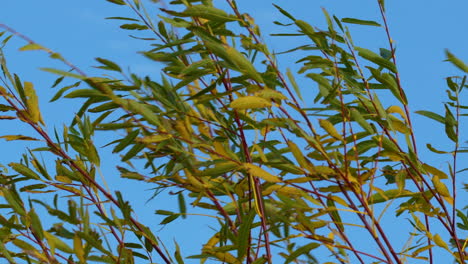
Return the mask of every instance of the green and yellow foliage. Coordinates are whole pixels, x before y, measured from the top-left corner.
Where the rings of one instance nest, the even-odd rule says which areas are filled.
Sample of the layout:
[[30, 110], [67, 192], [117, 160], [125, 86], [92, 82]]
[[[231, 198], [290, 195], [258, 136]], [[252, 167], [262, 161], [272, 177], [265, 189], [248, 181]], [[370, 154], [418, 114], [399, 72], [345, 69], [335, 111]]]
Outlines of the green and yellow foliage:
[[[107, 59], [97, 58], [99, 68], [113, 74], [93, 76], [86, 73], [58, 54], [3, 25], [2, 48], [14, 34], [26, 41], [20, 51], [39, 50], [64, 63], [64, 69], [43, 68], [59, 77], [52, 87], [61, 87], [51, 100], [85, 100], [75, 117], [70, 117], [71, 124], [53, 133], [46, 127], [47, 117], [41, 113], [37, 93], [32, 82], [23, 81], [15, 74], [9, 72], [4, 54], [0, 53], [2, 72], [0, 88], [2, 119], [29, 125], [35, 133], [30, 135], [1, 135], [4, 140], [28, 140], [40, 142], [41, 147], [28, 150], [21, 161], [8, 163], [1, 174], [0, 257], [10, 263], [189, 263], [196, 261], [202, 263], [317, 263], [318, 252], [329, 256], [327, 263], [434, 263], [434, 252], [444, 252], [458, 263], [466, 263], [465, 249], [467, 242], [461, 232], [468, 229], [468, 217], [463, 210], [465, 205], [455, 194], [466, 190], [455, 184], [462, 168], [457, 167], [457, 158], [467, 150], [460, 138], [460, 121], [467, 106], [460, 103], [460, 94], [466, 87], [467, 65], [450, 52], [446, 52], [447, 60], [460, 70], [460, 76], [447, 77], [447, 97], [443, 114], [423, 110], [415, 112], [441, 124], [451, 144], [441, 151], [428, 144], [426, 149], [417, 148], [409, 102], [405, 94], [396, 64], [394, 43], [388, 35], [388, 46], [377, 52], [354, 45], [347, 24], [376, 27], [388, 33], [383, 1], [375, 1], [381, 11], [382, 22], [337, 17], [324, 12], [328, 27], [320, 29], [276, 6], [285, 22], [275, 22], [287, 31], [277, 36], [302, 37], [304, 44], [287, 52], [289, 56], [298, 56], [298, 73], [279, 65], [277, 55], [270, 50], [252, 16], [239, 10], [234, 0], [226, 0], [229, 10], [217, 8], [217, 1], [201, 0], [172, 1], [158, 13], [157, 21], [153, 20], [138, 0], [106, 0], [129, 10], [129, 17], [113, 17], [123, 23], [119, 28], [152, 34], [141, 41], [151, 48], [140, 53], [162, 68], [161, 76], [140, 76]], [[105, 161], [93, 139], [97, 133], [113, 133], [119, 138], [105, 143], [120, 159], [118, 169], [122, 178], [143, 182], [146, 186], [172, 195], [180, 207], [172, 211], [154, 209], [168, 225], [181, 218], [191, 222], [191, 210], [216, 219], [210, 238], [199, 246], [199, 254], [189, 256], [170, 238], [161, 237], [133, 210], [127, 194], [110, 190], [96, 175]], [[407, 243], [401, 246], [389, 237], [392, 232], [381, 219], [385, 214], [411, 232], [400, 234]], [[450, 162], [446, 172], [422, 160], [420, 152], [435, 151]], [[47, 163], [37, 156], [44, 152], [54, 156]], [[373, 250], [361, 249], [364, 244], [373, 244]]]

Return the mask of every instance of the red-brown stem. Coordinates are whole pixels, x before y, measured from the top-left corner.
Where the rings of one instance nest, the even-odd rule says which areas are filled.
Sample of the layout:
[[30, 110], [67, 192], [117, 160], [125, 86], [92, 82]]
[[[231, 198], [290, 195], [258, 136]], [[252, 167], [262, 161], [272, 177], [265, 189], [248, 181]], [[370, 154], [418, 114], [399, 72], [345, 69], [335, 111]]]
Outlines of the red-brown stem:
[[[100, 185], [85, 171], [81, 167], [76, 164], [70, 156], [54, 143], [47, 133], [38, 125], [32, 121], [28, 119], [28, 117], [21, 114], [20, 109], [9, 99], [7, 95], [0, 91], [5, 100], [13, 107], [14, 107], [18, 114], [22, 115], [22, 119], [41, 135], [51, 149], [53, 153], [63, 158], [66, 163], [77, 171], [88, 181], [94, 186], [108, 199], [117, 206], [119, 205], [118, 201], [110, 194]], [[165, 263], [170, 264], [171, 262], [169, 259], [160, 248], [154, 241], [150, 241], [153, 247], [165, 262]], [[130, 217], [130, 221], [134, 224], [137, 229], [143, 233], [144, 233], [140, 223], [136, 221], [133, 217]], [[100, 213], [104, 213], [101, 203], [97, 202], [96, 205]], [[118, 236], [114, 230], [112, 233], [119, 243], [119, 244], [123, 243]]]

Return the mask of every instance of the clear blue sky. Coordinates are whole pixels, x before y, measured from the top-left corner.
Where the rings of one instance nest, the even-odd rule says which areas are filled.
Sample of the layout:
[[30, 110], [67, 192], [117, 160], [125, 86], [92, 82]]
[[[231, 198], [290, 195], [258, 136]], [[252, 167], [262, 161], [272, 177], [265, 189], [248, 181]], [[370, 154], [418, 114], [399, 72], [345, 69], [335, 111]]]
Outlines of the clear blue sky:
[[[129, 9], [111, 4], [103, 0], [64, 1], [60, 0], [37, 1], [29, 0], [1, 1], [0, 22], [9, 26], [26, 35], [42, 45], [60, 53], [79, 67], [89, 73], [94, 73], [94, 57], [103, 57], [117, 62], [124, 68], [129, 67], [133, 72], [159, 76], [159, 67], [135, 52], [147, 49], [146, 43], [126, 37], [129, 32], [119, 29], [119, 22], [103, 19], [112, 16], [134, 16]], [[460, 74], [455, 68], [444, 61], [444, 48], [449, 49], [460, 58], [468, 61], [468, 44], [466, 14], [468, 2], [463, 0], [433, 1], [412, 0], [408, 1], [387, 1], [388, 17], [392, 36], [396, 43], [398, 66], [413, 111], [427, 109], [442, 113], [446, 87], [444, 77]], [[321, 7], [340, 18], [349, 17], [380, 21], [376, 0], [333, 0], [325, 1], [295, 0], [289, 1], [237, 0], [241, 10], [250, 14], [263, 29], [263, 35], [274, 51], [281, 51], [302, 44], [301, 40], [269, 37], [269, 33], [284, 32], [283, 28], [273, 25], [271, 20], [287, 21], [271, 4], [276, 3], [298, 18], [305, 20], [315, 26], [323, 27], [325, 23]], [[25, 43], [20, 40], [14, 40], [8, 45], [7, 54], [11, 71], [19, 74], [23, 80], [33, 82], [40, 96], [43, 113], [51, 133], [52, 128], [68, 121], [80, 105], [66, 100], [53, 103], [47, 102], [56, 91], [49, 88], [56, 77], [38, 70], [39, 67], [55, 67], [65, 69], [62, 65], [48, 59], [45, 54], [34, 52], [16, 52], [17, 48]], [[144, 203], [152, 194], [151, 190], [143, 191], [146, 187], [119, 180], [113, 168], [114, 162], [109, 154], [109, 150], [104, 150], [103, 171], [111, 185], [129, 192], [126, 197], [135, 196], [135, 208], [142, 222], [153, 223], [156, 231], [160, 229], [156, 224], [161, 220], [152, 213], [157, 209], [167, 209], [174, 205], [166, 200], [156, 200]], [[190, 226], [187, 221], [178, 221], [175, 225], [164, 227], [157, 233], [169, 246], [175, 236], [182, 248], [194, 253], [201, 246], [198, 242], [208, 228], [206, 222], [197, 222]], [[443, 133], [443, 128], [422, 117], [413, 115], [420, 150], [428, 141], [441, 148], [446, 142], [439, 135]], [[381, 47], [388, 48], [383, 29], [351, 26], [355, 45], [375, 50]], [[6, 164], [20, 157], [26, 144], [0, 141], [0, 164]], [[12, 127], [1, 121], [0, 134], [23, 132], [28, 135], [30, 130], [11, 121]], [[424, 157], [440, 169], [446, 168], [445, 161], [428, 152]], [[278, 58], [282, 67], [290, 66], [294, 59], [284, 55]], [[156, 12], [158, 5], [148, 3], [149, 12]], [[101, 135], [96, 140], [100, 146], [107, 143]], [[312, 86], [311, 82], [303, 81], [300, 86]], [[215, 4], [219, 2], [225, 6], [224, 1], [214, 0]], [[461, 165], [467, 160], [461, 160]]]

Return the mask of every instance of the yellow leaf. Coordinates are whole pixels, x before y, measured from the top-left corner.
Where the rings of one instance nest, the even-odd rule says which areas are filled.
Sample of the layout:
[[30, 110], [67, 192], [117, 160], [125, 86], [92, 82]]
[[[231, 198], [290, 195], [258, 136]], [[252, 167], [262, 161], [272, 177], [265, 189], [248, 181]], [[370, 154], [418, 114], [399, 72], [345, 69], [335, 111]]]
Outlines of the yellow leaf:
[[281, 182], [281, 180], [280, 178], [276, 176], [271, 174], [263, 169], [253, 164], [249, 163], [244, 163], [243, 166], [243, 168], [247, 170], [251, 175], [262, 179], [268, 182], [272, 182], [277, 183]]
[[200, 192], [204, 190], [204, 186], [202, 182], [201, 182], [196, 178], [187, 170], [185, 170], [186, 176], [186, 177], [188, 181], [194, 189], [195, 191]]
[[416, 257], [421, 253], [430, 249], [434, 247], [436, 245], [430, 244], [432, 245], [426, 245], [428, 246], [421, 247], [411, 253], [411, 255], [412, 257]]
[[72, 254], [73, 252], [73, 250], [64, 242], [52, 234], [48, 232], [44, 232], [44, 236], [45, 236], [52, 251], [52, 246], [54, 249], [56, 248], [66, 253]]
[[45, 48], [38, 44], [34, 43], [30, 43], [26, 45], [20, 48], [19, 47], [19, 51], [37, 50], [46, 50]]
[[302, 168], [308, 170], [311, 174], [314, 170], [312, 163], [308, 160], [305, 157], [301, 151], [296, 144], [291, 141], [288, 140], [287, 143], [292, 153], [296, 160]]
[[391, 120], [391, 124], [395, 130], [403, 134], [405, 134], [409, 133], [409, 129], [406, 124], [399, 120], [395, 117], [391, 115], [389, 115], [389, 116]]
[[263, 83], [263, 80], [261, 76], [257, 71], [255, 67], [252, 64], [249, 59], [248, 59], [241, 53], [236, 49], [232, 47], [228, 46], [225, 47], [228, 58], [226, 58], [226, 59], [234, 64], [238, 67], [239, 71], [248, 76], [254, 80], [260, 83]]
[[[264, 163], [268, 163], [268, 160], [263, 150], [259, 145], [255, 144], [251, 146], [251, 155], [253, 158], [260, 157], [261, 161]], [[255, 155], [252, 153], [256, 152], [259, 153]]]
[[433, 175], [437, 175], [439, 178], [440, 179], [446, 179], [448, 178], [447, 174], [440, 170], [436, 168], [425, 163], [422, 164], [422, 165], [425, 170], [429, 173]]
[[38, 98], [31, 82], [25, 82], [24, 85], [24, 92], [27, 98], [26, 104], [27, 106], [27, 110], [30, 116], [31, 120], [35, 123], [40, 122], [43, 124], [45, 122], [43, 122], [39, 108]]
[[406, 115], [402, 108], [398, 106], [394, 105], [391, 106], [386, 109], [386, 112], [390, 114], [391, 113], [396, 113], [400, 114], [401, 117], [406, 121], [407, 121]]
[[55, 178], [55, 180], [66, 183], [72, 183], [72, 179], [71, 179], [67, 176], [63, 176], [57, 175]]
[[255, 96], [246, 96], [238, 98], [231, 102], [230, 107], [236, 109], [251, 109], [267, 107], [271, 107], [271, 103], [267, 100], [263, 98]]
[[437, 192], [438, 193], [442, 196], [445, 197], [451, 197], [450, 193], [448, 189], [445, 184], [441, 182], [439, 177], [436, 175], [435, 174], [432, 178], [432, 181]]
[[[179, 133], [182, 138], [186, 140], [190, 140], [192, 136], [192, 133], [189, 133], [189, 132], [186, 126], [186, 121], [178, 120], [177, 120], [175, 125], [174, 126], [175, 130]], [[188, 118], [187, 116], [186, 119]]]
[[84, 263], [86, 262], [84, 249], [82, 243], [81, 238], [77, 235], [75, 234], [73, 241], [74, 251], [77, 257], [80, 261], [80, 262]]
[[208, 240], [208, 241], [203, 247], [203, 251], [213, 249], [214, 246], [219, 243], [220, 239], [220, 237], [219, 233], [217, 233], [212, 237]]
[[332, 200], [345, 207], [349, 207], [349, 203], [348, 203], [343, 199], [337, 196], [334, 196], [334, 195], [330, 197]]
[[229, 155], [226, 151], [226, 149], [222, 142], [216, 141], [214, 141], [213, 144], [215, 151], [220, 155], [227, 157], [229, 157]]
[[384, 150], [380, 152], [380, 154], [382, 157], [386, 157], [393, 161], [399, 161], [404, 160], [404, 157], [401, 156], [400, 153], [395, 152], [391, 151]]
[[242, 263], [238, 260], [231, 254], [227, 252], [222, 252], [216, 251], [212, 253], [220, 260], [225, 263], [232, 264], [239, 264]]
[[331, 168], [327, 166], [315, 166], [313, 172], [315, 174], [319, 174], [323, 176], [336, 176], [337, 173]]
[[281, 188], [283, 187], [280, 185], [272, 185], [262, 190], [262, 195], [265, 196], [269, 195], [275, 191], [276, 191]]
[[300, 190], [296, 188], [288, 186], [283, 186], [275, 184], [275, 185], [268, 186], [267, 188], [262, 191], [262, 195], [269, 195], [274, 192], [276, 191], [278, 193], [285, 195], [293, 196], [302, 194]]
[[288, 98], [283, 94], [282, 93], [272, 89], [266, 88], [260, 91], [255, 93], [255, 95], [261, 97], [265, 99], [269, 99], [284, 100]]
[[437, 234], [433, 236], [433, 240], [435, 244], [447, 250], [449, 250], [449, 248], [445, 241], [443, 240], [439, 234]]
[[304, 194], [298, 189], [294, 187], [287, 186], [283, 186], [277, 190], [277, 193], [290, 196], [301, 196], [299, 195]]
[[338, 132], [331, 122], [325, 119], [319, 119], [319, 124], [328, 134], [334, 138], [339, 140], [343, 140], [342, 136]]
[[302, 183], [311, 181], [311, 177], [297, 177], [299, 178], [290, 179], [285, 181], [285, 182], [290, 183]]
[[169, 134], [160, 134], [158, 135], [154, 135], [148, 136], [137, 140], [143, 143], [156, 143], [161, 142], [168, 139], [172, 138], [173, 137]]
[[3, 138], [8, 141], [19, 140], [26, 140], [37, 141], [38, 139], [26, 136], [20, 135], [6, 135], [4, 136], [0, 136], [0, 138]]

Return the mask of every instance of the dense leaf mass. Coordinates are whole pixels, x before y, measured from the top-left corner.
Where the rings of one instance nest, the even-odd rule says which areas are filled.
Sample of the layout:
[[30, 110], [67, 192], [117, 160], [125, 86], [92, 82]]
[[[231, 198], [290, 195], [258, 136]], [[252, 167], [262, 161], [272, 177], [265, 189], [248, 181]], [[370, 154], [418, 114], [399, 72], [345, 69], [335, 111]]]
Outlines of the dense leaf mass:
[[[139, 0], [106, 0], [129, 10], [129, 17], [110, 17], [150, 48], [138, 53], [162, 67], [161, 77], [141, 76], [108, 59], [96, 57], [97, 67], [106, 74], [91, 76], [60, 55], [2, 24], [0, 58], [2, 72], [0, 89], [2, 120], [24, 123], [33, 129], [31, 134], [0, 135], [5, 140], [31, 141], [42, 145], [26, 151], [21, 160], [1, 167], [0, 259], [12, 263], [189, 263], [195, 259], [203, 263], [319, 263], [326, 255], [327, 263], [442, 263], [434, 255], [443, 252], [457, 263], [466, 263], [464, 231], [468, 230], [468, 217], [455, 193], [467, 191], [455, 182], [464, 170], [456, 160], [468, 150], [461, 139], [460, 123], [468, 107], [459, 99], [466, 86], [467, 65], [450, 52], [446, 52], [447, 60], [460, 70], [460, 76], [447, 77], [447, 93], [442, 114], [427, 110], [415, 111], [438, 124], [450, 143], [442, 147], [427, 144], [427, 149], [418, 148], [408, 99], [399, 75], [394, 43], [388, 34], [388, 45], [377, 52], [354, 45], [347, 25], [376, 27], [388, 33], [384, 1], [375, 1], [381, 12], [381, 22], [352, 18], [339, 18], [324, 11], [327, 28], [321, 29], [275, 5], [284, 20], [273, 22], [286, 31], [274, 35], [301, 39], [303, 44], [284, 53], [296, 58], [299, 70], [295, 72], [279, 64], [281, 58], [270, 50], [252, 16], [239, 10], [234, 0], [226, 0], [227, 8], [222, 9], [209, 0], [176, 0], [160, 6], [157, 15], [148, 13]], [[108, 189], [104, 178], [95, 177], [106, 162], [93, 139], [97, 133], [114, 133], [117, 139], [104, 143], [119, 159], [117, 170], [125, 180], [141, 182], [155, 191], [154, 200], [162, 192], [173, 197], [179, 208], [172, 211], [154, 208], [164, 226], [202, 216], [215, 219], [208, 240], [199, 245], [199, 253], [190, 256], [176, 243], [149, 227], [153, 219], [140, 219], [125, 193]], [[64, 69], [42, 68], [46, 72], [60, 76], [51, 87], [60, 88], [50, 100], [85, 100], [81, 108], [62, 129], [46, 129], [47, 117], [42, 114], [34, 85], [9, 71], [3, 49], [13, 34], [27, 42], [19, 51], [41, 51], [64, 63]], [[448, 167], [441, 169], [422, 160], [420, 152], [431, 151], [447, 159]], [[388, 221], [380, 221], [383, 215], [398, 223], [405, 245], [396, 242]], [[189, 238], [177, 233], [176, 241]]]

